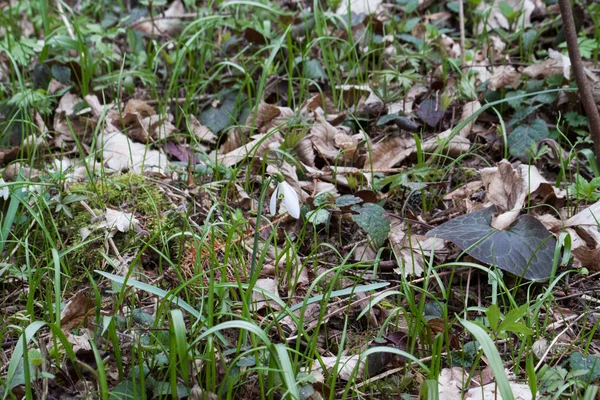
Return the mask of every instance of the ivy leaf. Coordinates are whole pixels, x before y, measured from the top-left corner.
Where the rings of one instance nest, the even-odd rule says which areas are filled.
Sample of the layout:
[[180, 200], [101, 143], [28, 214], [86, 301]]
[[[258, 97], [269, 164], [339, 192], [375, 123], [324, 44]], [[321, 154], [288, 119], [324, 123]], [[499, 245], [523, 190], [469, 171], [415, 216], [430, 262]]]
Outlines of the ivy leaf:
[[430, 127], [435, 127], [441, 120], [444, 117], [445, 111], [441, 106], [441, 105], [438, 101], [430, 99], [422, 101], [419, 105], [417, 112], [417, 116]]
[[339, 197], [335, 200], [335, 204], [339, 207], [344, 207], [361, 203], [362, 199], [353, 195], [347, 194], [349, 195], [343, 195]]
[[378, 248], [382, 246], [387, 238], [390, 230], [390, 221], [385, 215], [385, 210], [377, 204], [369, 203], [365, 203], [364, 205], [351, 207], [353, 208], [351, 209], [359, 214], [352, 214], [352, 219], [365, 231], [374, 242], [375, 246]]
[[471, 256], [485, 263], [494, 265], [513, 274], [532, 280], [544, 280], [548, 278], [551, 272], [556, 241], [549, 231], [534, 217], [527, 215], [521, 215], [509, 229], [502, 231], [497, 230], [491, 226], [491, 221], [496, 209], [495, 205], [453, 219], [428, 232], [427, 236], [440, 238], [451, 241]]
[[210, 129], [213, 133], [217, 134], [230, 126], [235, 120], [239, 112], [236, 108], [237, 98], [236, 94], [230, 92], [221, 96], [219, 104], [215, 106], [210, 106], [206, 109], [202, 111], [198, 117], [200, 123]]
[[508, 143], [510, 154], [524, 161], [528, 161], [528, 154], [526, 149], [530, 148], [533, 141], [536, 145], [539, 140], [546, 139], [549, 135], [549, 131], [544, 120], [536, 119], [528, 125], [522, 125], [516, 128], [508, 137]]
[[314, 225], [316, 225], [315, 226], [324, 224], [328, 222], [330, 216], [330, 212], [328, 210], [324, 209], [316, 209], [318, 210], [313, 210], [308, 212], [306, 216], [308, 221]]
[[596, 380], [600, 375], [600, 358], [594, 355], [583, 356], [580, 352], [576, 352], [571, 355], [569, 363], [572, 371], [590, 371], [586, 374], [587, 376], [587, 381], [590, 382]]

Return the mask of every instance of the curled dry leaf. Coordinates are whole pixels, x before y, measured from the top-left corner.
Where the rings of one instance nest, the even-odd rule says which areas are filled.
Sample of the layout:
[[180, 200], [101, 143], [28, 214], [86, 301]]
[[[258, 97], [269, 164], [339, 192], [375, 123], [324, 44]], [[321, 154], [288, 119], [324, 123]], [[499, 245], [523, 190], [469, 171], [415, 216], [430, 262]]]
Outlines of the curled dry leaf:
[[505, 30], [510, 30], [510, 24], [508, 18], [503, 13], [500, 7], [500, 3], [505, 3], [511, 7], [516, 12], [521, 12], [519, 18], [516, 23], [516, 26], [524, 28], [531, 26], [531, 16], [536, 7], [534, 2], [531, 0], [493, 0], [479, 3], [476, 9], [480, 12], [485, 13], [490, 16], [480, 23], [477, 28], [477, 34], [480, 34], [486, 31], [493, 31], [494, 29], [501, 28]]
[[520, 79], [520, 74], [511, 64], [506, 66], [500, 66], [496, 68], [493, 74], [489, 79], [488, 84], [488, 88], [492, 91], [508, 86], [515, 88], [518, 86]]
[[[145, 144], [133, 142], [110, 122], [117, 119], [117, 114], [109, 108], [106, 114], [106, 120], [104, 123], [104, 130], [100, 136], [97, 145], [102, 154], [107, 167], [112, 170], [119, 171], [126, 169], [130, 169], [136, 172], [151, 171], [163, 173], [167, 165], [167, 159], [165, 155], [157, 150], [149, 149]], [[96, 119], [96, 123], [103, 115], [105, 107], [101, 105], [97, 97], [92, 95], [89, 95], [84, 98], [91, 108], [92, 114]]]
[[393, 250], [400, 266], [393, 271], [399, 275], [406, 276], [422, 276], [425, 266], [425, 262], [424, 258], [428, 259], [431, 255], [436, 253], [445, 249], [445, 244], [443, 239], [432, 237], [426, 237], [418, 235], [413, 235], [407, 238], [405, 225], [403, 222], [394, 219], [391, 223], [391, 228], [388, 237]]
[[181, 28], [182, 20], [176, 17], [183, 15], [185, 11], [183, 3], [179, 0], [175, 0], [163, 14], [137, 24], [135, 23], [131, 26], [135, 29], [144, 33], [152, 35], [160, 35], [171, 34], [177, 31]]
[[130, 169], [135, 172], [150, 171], [163, 173], [167, 165], [167, 159], [165, 155], [157, 150], [147, 148], [146, 144], [133, 142], [122, 133], [115, 128], [111, 133], [108, 126], [98, 143], [98, 145], [102, 151], [106, 166], [112, 170], [119, 171]]
[[83, 101], [81, 98], [75, 95], [70, 92], [66, 92], [61, 98], [57, 107], [55, 111], [56, 114], [60, 114], [68, 116], [72, 116], [75, 112], [75, 106]]
[[461, 49], [460, 45], [447, 35], [442, 33], [439, 37], [440, 45], [444, 50], [449, 57], [454, 58], [461, 58]]
[[280, 132], [277, 132], [273, 134], [262, 134], [254, 135], [252, 141], [225, 154], [219, 154], [217, 157], [218, 162], [222, 164], [226, 167], [230, 167], [243, 160], [247, 157], [260, 157], [268, 151], [271, 145], [278, 145], [282, 143], [283, 138]]
[[366, 359], [360, 360], [360, 355], [354, 355], [350, 356], [343, 356], [339, 358], [335, 356], [327, 357], [321, 357], [320, 360], [322, 364], [317, 361], [314, 362], [311, 370], [311, 374], [323, 374], [323, 368], [330, 373], [336, 374], [338, 378], [344, 381], [348, 381], [351, 379], [361, 380], [364, 375]]
[[257, 113], [251, 112], [246, 121], [246, 126], [251, 126], [257, 129], [261, 133], [266, 133], [276, 127], [285, 123], [286, 119], [294, 115], [294, 111], [287, 107], [281, 107], [261, 102], [258, 106]]
[[475, 181], [469, 182], [463, 185], [451, 192], [447, 194], [443, 197], [443, 200], [448, 201], [456, 201], [465, 199], [470, 197], [476, 192], [480, 190], [483, 186], [483, 183], [480, 179]]
[[527, 195], [530, 195], [530, 199], [540, 197], [546, 202], [551, 195], [555, 199], [559, 199], [564, 198], [562, 191], [552, 185], [543, 177], [535, 166], [525, 165], [521, 165], [515, 170], [507, 160], [503, 160], [495, 167], [485, 168], [480, 171], [483, 183], [487, 191], [487, 201], [497, 206], [501, 214], [493, 219], [492, 226], [500, 230], [507, 229], [514, 221], [518, 216], [525, 202]]
[[388, 138], [374, 145], [370, 155], [367, 155], [367, 158], [363, 167], [366, 170], [371, 170], [371, 168], [375, 170], [386, 169], [392, 168], [403, 161], [412, 154], [416, 147], [415, 144], [415, 140], [411, 137], [391, 137], [393, 138]]
[[132, 213], [128, 213], [117, 210], [110, 209], [106, 209], [105, 213], [104, 213], [102, 222], [96, 227], [101, 228], [107, 228], [110, 230], [117, 230], [121, 232], [127, 232], [130, 230], [135, 228], [138, 224], [138, 220], [134, 217]]
[[[340, 159], [351, 160], [358, 144], [356, 139], [349, 135], [341, 129], [334, 127], [320, 116], [316, 113], [316, 123], [312, 128], [308, 137], [313, 144], [317, 152], [325, 159], [332, 162]], [[349, 151], [346, 152], [339, 152], [345, 148]]]
[[61, 324], [61, 328], [65, 333], [76, 327], [87, 327], [92, 318], [95, 316], [95, 302], [90, 299], [84, 292], [78, 292], [69, 300], [61, 312], [60, 318]]
[[278, 284], [276, 280], [272, 278], [265, 278], [263, 279], [258, 279], [255, 284], [255, 287], [261, 289], [266, 292], [270, 292], [270, 296], [255, 290], [252, 291], [253, 307], [253, 311], [258, 311], [268, 307], [274, 310], [281, 310], [281, 306], [272, 298], [279, 298], [278, 288]]
[[349, 7], [347, 2], [341, 2], [335, 14], [343, 16], [352, 13], [356, 15], [363, 14], [367, 15], [374, 14], [378, 9], [382, 2], [382, 0], [351, 0]]
[[313, 148], [313, 143], [309, 137], [305, 137], [295, 146], [294, 150], [300, 161], [312, 167], [316, 166], [315, 165], [315, 152]]
[[568, 56], [549, 48], [549, 58], [541, 62], [529, 66], [522, 71], [531, 78], [548, 77], [557, 74], [563, 74], [566, 80], [570, 80], [570, 72], [571, 62]]
[[577, 263], [596, 271], [600, 271], [600, 200], [570, 218], [565, 222], [565, 226], [571, 235], [572, 241], [572, 252]]
[[191, 131], [194, 135], [196, 139], [200, 141], [212, 144], [216, 144], [217, 140], [217, 136], [207, 127], [201, 124], [195, 116], [190, 115], [189, 120], [189, 127]]

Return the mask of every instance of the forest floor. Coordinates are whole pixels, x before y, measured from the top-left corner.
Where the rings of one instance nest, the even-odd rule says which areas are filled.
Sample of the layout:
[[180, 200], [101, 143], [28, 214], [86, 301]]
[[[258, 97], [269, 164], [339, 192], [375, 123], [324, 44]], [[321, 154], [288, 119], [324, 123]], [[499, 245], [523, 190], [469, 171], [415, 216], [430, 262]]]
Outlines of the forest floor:
[[[551, 399], [596, 398], [600, 374], [600, 229], [600, 179], [588, 122], [572, 70], [557, 0], [356, 0], [352, 1], [182, 0], [60, 0], [50, 1], [0, 0], [0, 396], [4, 399], [134, 398], [245, 399]], [[600, 105], [600, 2], [575, 0], [573, 6], [585, 78]]]

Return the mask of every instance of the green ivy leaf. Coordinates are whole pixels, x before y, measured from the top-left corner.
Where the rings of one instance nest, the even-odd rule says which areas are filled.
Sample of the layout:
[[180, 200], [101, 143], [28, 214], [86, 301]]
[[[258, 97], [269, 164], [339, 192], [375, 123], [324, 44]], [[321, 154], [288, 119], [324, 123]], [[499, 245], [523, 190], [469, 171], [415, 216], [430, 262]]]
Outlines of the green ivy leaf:
[[330, 212], [325, 209], [316, 209], [318, 210], [314, 210], [307, 213], [307, 220], [314, 225], [320, 225], [324, 224], [328, 222], [330, 216]]
[[231, 92], [222, 96], [221, 96], [219, 104], [215, 107], [211, 106], [202, 111], [198, 117], [200, 123], [210, 129], [213, 133], [217, 134], [231, 125], [235, 120], [239, 112], [236, 109], [237, 95]]
[[530, 147], [533, 142], [537, 144], [539, 140], [546, 139], [549, 135], [549, 131], [546, 125], [546, 122], [540, 119], [536, 119], [528, 125], [522, 125], [516, 128], [508, 137], [508, 143], [510, 154], [524, 161], [528, 161], [528, 156], [526, 149]]
[[339, 197], [335, 200], [335, 202], [336, 206], [341, 207], [351, 206], [352, 205], [359, 204], [363, 201], [360, 198], [353, 195], [343, 195]]
[[385, 215], [385, 210], [377, 204], [369, 203], [363, 204], [365, 205], [352, 207], [352, 210], [359, 213], [352, 215], [352, 219], [365, 231], [374, 242], [376, 247], [378, 248], [382, 246], [387, 238], [390, 230], [390, 221]]
[[571, 370], [586, 370], [590, 372], [587, 374], [588, 382], [594, 381], [600, 377], [600, 357], [593, 355], [583, 356], [580, 352], [576, 352], [571, 355], [569, 363], [570, 363]]
[[545, 280], [550, 276], [556, 241], [549, 231], [536, 219], [529, 215], [521, 215], [509, 229], [502, 231], [497, 230], [491, 226], [491, 221], [496, 209], [495, 205], [453, 219], [428, 232], [427, 236], [440, 238], [451, 241], [471, 256], [487, 264], [495, 265], [504, 270], [530, 280]]

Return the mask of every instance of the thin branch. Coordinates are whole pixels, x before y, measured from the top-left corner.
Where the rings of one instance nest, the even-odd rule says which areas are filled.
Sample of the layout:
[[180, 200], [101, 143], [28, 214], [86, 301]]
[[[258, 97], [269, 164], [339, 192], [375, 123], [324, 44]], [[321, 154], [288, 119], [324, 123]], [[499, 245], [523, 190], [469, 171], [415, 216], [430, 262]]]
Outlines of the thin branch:
[[593, 93], [586, 76], [579, 49], [578, 41], [571, 4], [569, 0], [558, 0], [565, 31], [568, 51], [580, 97], [583, 107], [588, 118], [590, 134], [594, 144], [594, 152], [598, 166], [600, 167], [600, 114], [593, 98]]

